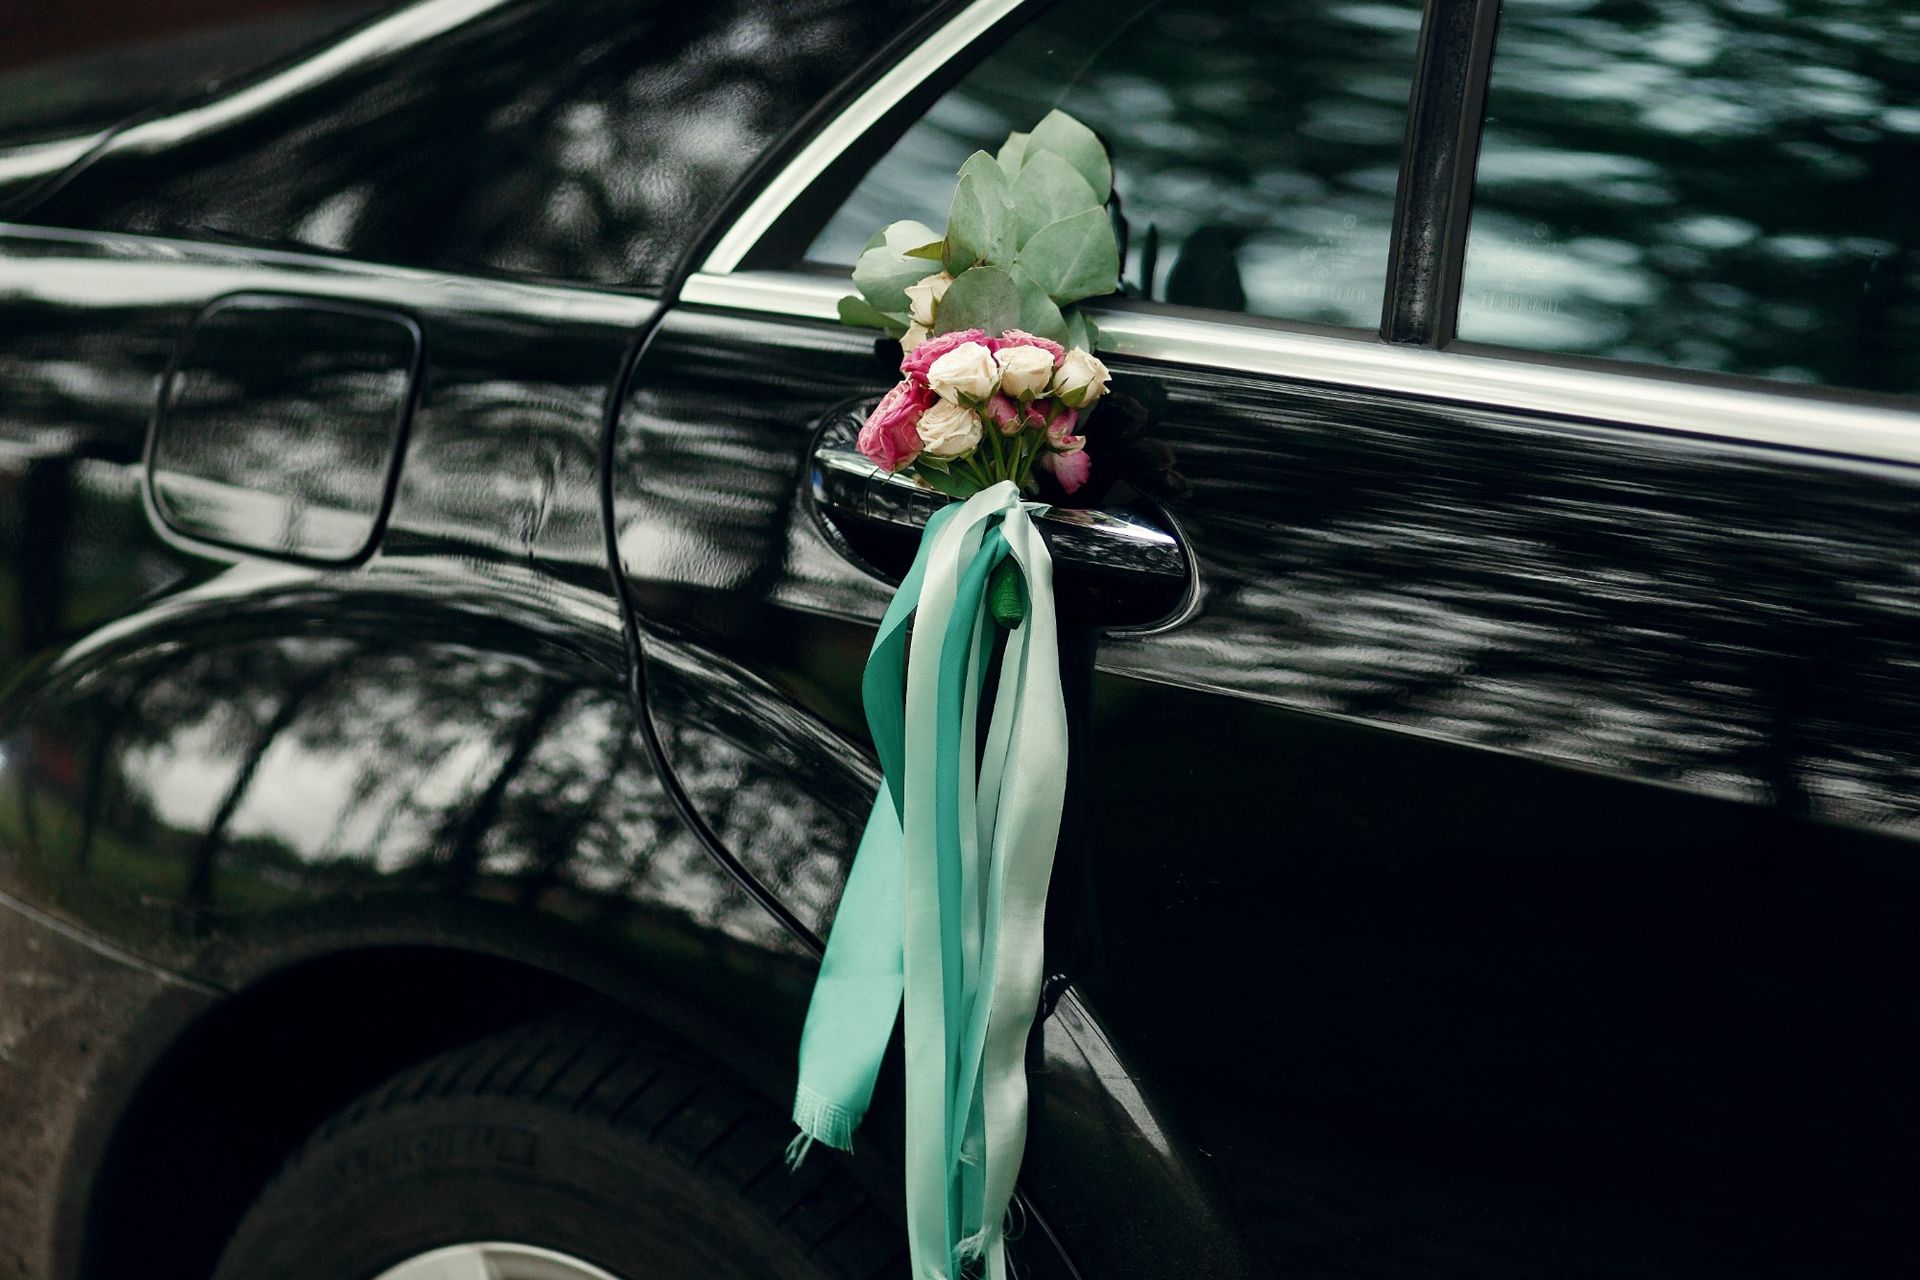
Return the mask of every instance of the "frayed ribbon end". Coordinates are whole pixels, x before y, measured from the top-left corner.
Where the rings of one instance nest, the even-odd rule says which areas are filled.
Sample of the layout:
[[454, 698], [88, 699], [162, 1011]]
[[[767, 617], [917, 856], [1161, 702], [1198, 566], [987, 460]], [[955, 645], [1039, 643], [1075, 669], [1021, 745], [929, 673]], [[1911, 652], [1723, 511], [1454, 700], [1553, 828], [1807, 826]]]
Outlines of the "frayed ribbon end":
[[815, 1142], [843, 1151], [851, 1152], [854, 1131], [862, 1117], [804, 1086], [797, 1089], [792, 1119], [800, 1131], [786, 1149], [786, 1162], [790, 1171], [797, 1171]]

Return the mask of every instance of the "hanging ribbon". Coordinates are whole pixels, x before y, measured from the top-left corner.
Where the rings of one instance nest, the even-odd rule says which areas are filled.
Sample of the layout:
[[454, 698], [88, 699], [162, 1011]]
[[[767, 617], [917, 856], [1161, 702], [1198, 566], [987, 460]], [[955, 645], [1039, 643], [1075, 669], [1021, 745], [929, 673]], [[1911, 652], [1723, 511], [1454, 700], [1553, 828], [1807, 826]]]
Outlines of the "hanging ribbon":
[[[1040, 995], [1044, 906], [1059, 831], [1066, 778], [1067, 733], [1048, 552], [1014, 484], [1006, 480], [935, 514], [876, 635], [863, 678], [863, 701], [884, 776], [833, 925], [803, 1032], [794, 1118], [802, 1132], [792, 1153], [797, 1161], [814, 1140], [846, 1151], [867, 1108], [896, 1014], [905, 998], [906, 1170], [909, 1243], [915, 1280], [958, 1280], [963, 1262], [982, 1258], [993, 1280], [1006, 1277], [1003, 1222], [1024, 1152], [1028, 1098], [1023, 1055]], [[1027, 599], [1022, 623], [1008, 633], [984, 749], [976, 755], [979, 705], [996, 632], [986, 605], [989, 578], [1004, 560], [1015, 565]]]

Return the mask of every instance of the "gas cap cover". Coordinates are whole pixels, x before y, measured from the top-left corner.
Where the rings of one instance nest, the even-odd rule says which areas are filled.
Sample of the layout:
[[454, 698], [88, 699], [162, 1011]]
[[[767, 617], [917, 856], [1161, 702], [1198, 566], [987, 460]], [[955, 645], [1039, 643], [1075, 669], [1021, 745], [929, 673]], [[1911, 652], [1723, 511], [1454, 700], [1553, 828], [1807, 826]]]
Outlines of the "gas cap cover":
[[304, 563], [350, 564], [366, 558], [377, 545], [390, 510], [419, 375], [422, 345], [419, 325], [399, 312], [324, 299], [268, 294], [238, 294], [215, 300], [196, 317], [163, 380], [149, 441], [147, 475], [151, 513], [168, 531], [193, 541]]

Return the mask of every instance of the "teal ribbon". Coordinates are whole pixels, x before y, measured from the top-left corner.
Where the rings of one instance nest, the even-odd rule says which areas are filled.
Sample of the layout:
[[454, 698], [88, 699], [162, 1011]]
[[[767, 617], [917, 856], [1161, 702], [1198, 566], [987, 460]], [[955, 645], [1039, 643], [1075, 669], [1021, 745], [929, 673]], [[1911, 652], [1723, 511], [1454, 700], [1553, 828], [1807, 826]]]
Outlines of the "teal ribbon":
[[[1023, 1056], [1041, 992], [1044, 909], [1064, 799], [1067, 740], [1049, 555], [1012, 482], [1003, 482], [935, 514], [875, 637], [862, 682], [866, 713], [884, 776], [833, 925], [803, 1032], [794, 1117], [802, 1132], [794, 1159], [814, 1140], [847, 1151], [866, 1111], [896, 1015], [904, 1004], [906, 1063], [906, 1174], [909, 1242], [915, 1280], [956, 1280], [967, 1260], [981, 1259], [993, 1280], [1006, 1277], [1003, 1223], [1024, 1151], [1028, 1098]], [[1008, 634], [983, 750], [976, 755], [979, 708], [996, 635], [986, 602], [988, 579], [1003, 560], [1014, 564], [1027, 593], [1024, 621]]]

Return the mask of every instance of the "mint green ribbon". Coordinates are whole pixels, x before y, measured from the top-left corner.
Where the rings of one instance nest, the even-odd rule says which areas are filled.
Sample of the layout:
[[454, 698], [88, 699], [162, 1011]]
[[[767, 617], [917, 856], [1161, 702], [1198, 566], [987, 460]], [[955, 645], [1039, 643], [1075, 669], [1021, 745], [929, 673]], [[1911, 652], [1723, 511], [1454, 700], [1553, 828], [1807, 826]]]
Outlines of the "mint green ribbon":
[[[803, 1133], [792, 1152], [797, 1161], [813, 1140], [848, 1151], [871, 1096], [896, 1014], [905, 1002], [906, 1172], [909, 1242], [915, 1280], [956, 1280], [966, 1260], [982, 1259], [992, 1280], [1007, 1276], [1002, 1225], [1024, 1152], [1028, 1099], [1023, 1053], [1041, 994], [1044, 907], [1064, 801], [1067, 743], [1049, 555], [1013, 482], [1002, 482], [933, 516], [913, 564], [882, 619], [863, 677], [863, 700], [884, 778], [839, 906], [803, 1031], [794, 1118]], [[1028, 602], [1023, 623], [1008, 634], [984, 748], [977, 755], [979, 703], [989, 672], [994, 630], [986, 605], [987, 584], [997, 564], [1011, 560], [1023, 581]]]

